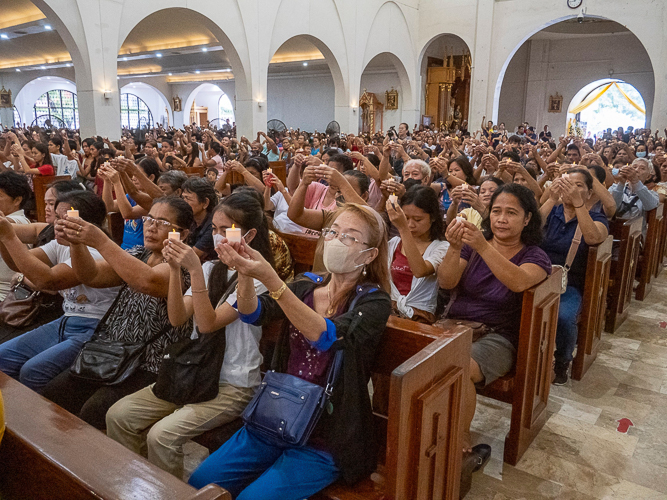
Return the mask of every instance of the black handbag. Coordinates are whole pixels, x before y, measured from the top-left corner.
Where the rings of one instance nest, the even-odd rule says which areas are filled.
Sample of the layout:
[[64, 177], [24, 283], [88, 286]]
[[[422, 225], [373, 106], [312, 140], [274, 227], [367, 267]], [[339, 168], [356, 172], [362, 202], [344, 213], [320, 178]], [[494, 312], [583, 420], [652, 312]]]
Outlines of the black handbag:
[[[226, 327], [215, 332], [203, 334], [199, 333], [196, 339], [186, 339], [170, 345], [165, 351], [158, 373], [157, 379], [152, 389], [155, 396], [163, 400], [168, 401], [180, 406], [208, 401], [216, 397], [219, 391], [219, 379], [226, 346]], [[234, 279], [219, 302], [218, 306], [225, 302], [236, 286], [236, 279]]]
[[[289, 374], [272, 371], [267, 372], [255, 395], [242, 414], [243, 421], [248, 429], [278, 443], [300, 447], [305, 445], [325, 409], [332, 411], [330, 399], [343, 362], [343, 349], [338, 349], [335, 353], [333, 361], [328, 369], [326, 386], [323, 387]], [[350, 305], [349, 310], [353, 309], [360, 297], [377, 289], [377, 286], [357, 286], [357, 294]]]
[[88, 381], [110, 386], [120, 384], [132, 375], [141, 364], [143, 355], [148, 345], [152, 343], [173, 329], [170, 324], [144, 342], [131, 342], [107, 339], [102, 336], [102, 332], [106, 331], [105, 322], [112, 310], [117, 306], [118, 300], [121, 295], [122, 289], [112, 305], [99, 323], [93, 338], [84, 344], [70, 369], [70, 373], [76, 377]]

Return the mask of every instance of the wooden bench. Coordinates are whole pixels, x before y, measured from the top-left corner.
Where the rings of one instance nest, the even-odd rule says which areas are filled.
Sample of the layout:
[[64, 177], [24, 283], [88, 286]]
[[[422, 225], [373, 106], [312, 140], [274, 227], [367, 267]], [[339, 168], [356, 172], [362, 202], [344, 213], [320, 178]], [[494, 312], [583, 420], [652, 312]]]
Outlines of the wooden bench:
[[301, 273], [310, 271], [312, 268], [317, 245], [319, 238], [315, 236], [309, 235], [302, 233], [288, 233], [276, 232], [284, 240], [288, 247], [294, 263], [295, 275]]
[[657, 208], [646, 212], [646, 220], [647, 226], [646, 235], [642, 249], [639, 255], [637, 273], [638, 284], [635, 294], [637, 300], [642, 301], [650, 293], [652, 286], [652, 280], [654, 277], [660, 236], [662, 231], [663, 219], [663, 205], [659, 205]]
[[59, 181], [72, 180], [71, 176], [49, 176], [35, 175], [33, 178], [33, 189], [35, 197], [36, 213], [37, 222], [46, 222], [45, 217], [45, 207], [44, 196], [50, 185]]
[[655, 279], [659, 277], [663, 269], [663, 265], [665, 254], [667, 251], [667, 199], [663, 204], [663, 221], [661, 233], [659, 239], [656, 262]]
[[612, 333], [624, 322], [627, 317], [630, 304], [632, 297], [633, 287], [639, 255], [642, 232], [642, 219], [641, 214], [629, 219], [613, 219], [610, 224], [610, 232], [614, 239], [614, 254], [618, 252], [618, 259], [612, 259], [610, 275], [605, 323], [605, 331]]
[[205, 173], [205, 167], [201, 166], [197, 167], [185, 167], [182, 169], [186, 174], [189, 177], [204, 177]]
[[586, 276], [581, 313], [578, 326], [577, 354], [573, 361], [572, 370], [572, 378], [580, 381], [596, 357], [605, 319], [607, 295], [612, 258], [613, 236], [609, 235], [604, 243], [589, 247]]
[[158, 468], [68, 412], [0, 372], [0, 390], [4, 399], [5, 418], [7, 426], [0, 450], [0, 497], [5, 500], [41, 499], [58, 500], [114, 500], [118, 499], [203, 500], [231, 500], [231, 495], [219, 486], [210, 485], [198, 491], [170, 474]]
[[547, 419], [547, 406], [552, 379], [553, 363], [561, 286], [561, 270], [557, 269], [546, 280], [523, 293], [523, 301], [519, 342], [515, 367], [509, 374], [496, 380], [477, 393], [512, 405], [510, 429], [505, 441], [504, 450], [504, 461], [515, 466], [540, 431]]
[[114, 242], [120, 246], [122, 243], [124, 235], [124, 227], [125, 221], [120, 212], [109, 212], [107, 216], [107, 224], [110, 235]]
[[[388, 414], [374, 414], [381, 445], [380, 466], [376, 474], [352, 486], [336, 483], [310, 499], [330, 500], [374, 499], [435, 498], [453, 500], [458, 499], [460, 477], [462, 421], [461, 417], [463, 384], [469, 377], [469, 364], [472, 335], [470, 329], [458, 326], [448, 331], [391, 316], [377, 353], [372, 373], [391, 377], [390, 385], [376, 389], [374, 396], [389, 401]], [[240, 428], [241, 422], [237, 421], [199, 436], [195, 441], [208, 447], [213, 451]], [[264, 332], [261, 348], [267, 360], [265, 349], [275, 339], [279, 327], [272, 325], [269, 332]]]
[[[284, 185], [286, 185], [286, 165], [285, 161], [281, 160], [279, 161], [269, 162], [269, 167], [282, 183]], [[231, 171], [228, 176], [227, 182], [231, 185], [236, 184], [245, 184], [245, 181], [242, 175], [236, 172]]]

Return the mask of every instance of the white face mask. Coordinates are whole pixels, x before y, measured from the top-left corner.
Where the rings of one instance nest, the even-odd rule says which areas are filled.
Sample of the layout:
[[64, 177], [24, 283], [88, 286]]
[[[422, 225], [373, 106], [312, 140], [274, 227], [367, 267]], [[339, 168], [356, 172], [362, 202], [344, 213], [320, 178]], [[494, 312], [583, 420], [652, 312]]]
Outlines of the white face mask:
[[351, 247], [348, 247], [338, 239], [333, 239], [324, 243], [323, 260], [326, 270], [331, 273], [343, 274], [352, 272], [365, 264], [355, 264], [356, 257], [364, 252], [374, 249], [370, 248], [361, 251], [357, 251]]

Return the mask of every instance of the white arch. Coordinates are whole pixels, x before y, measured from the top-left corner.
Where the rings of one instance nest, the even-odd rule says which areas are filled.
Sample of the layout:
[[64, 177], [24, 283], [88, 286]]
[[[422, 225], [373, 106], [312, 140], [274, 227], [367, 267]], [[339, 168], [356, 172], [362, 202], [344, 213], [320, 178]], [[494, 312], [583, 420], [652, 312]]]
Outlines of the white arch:
[[161, 122], [160, 117], [166, 114], [169, 124], [173, 126], [173, 115], [169, 101], [166, 97], [160, 90], [153, 86], [144, 82], [129, 82], [119, 89], [120, 94], [129, 93], [134, 94], [141, 98], [148, 106], [152, 114], [156, 124]]
[[[501, 24], [498, 28], [506, 39], [496, 41], [495, 46], [503, 48], [512, 47], [506, 54], [495, 54], [494, 65], [499, 60], [503, 61], [496, 78], [493, 90], [493, 111], [492, 118], [494, 122], [498, 122], [498, 113], [502, 86], [507, 68], [515, 54], [528, 39], [537, 33], [555, 24], [576, 18], [578, 14], [571, 14], [550, 19], [550, 12], [539, 9], [526, 11], [526, 16], [534, 15], [538, 18], [527, 31], [522, 31], [513, 21], [512, 26], [506, 33]], [[654, 75], [654, 96], [655, 94], [655, 69], [654, 60], [649, 51], [650, 44], [642, 38], [647, 30], [634, 30], [626, 24], [627, 19], [615, 19], [614, 12], [605, 9], [604, 15], [596, 13], [587, 14], [585, 17], [613, 21], [629, 29], [634, 36], [639, 40], [650, 61]], [[649, 123], [651, 110], [647, 109], [647, 123]], [[510, 23], [509, 19], [502, 18], [502, 21]], [[532, 20], [524, 19], [530, 23]], [[488, 91], [492, 91], [490, 85]]]
[[56, 76], [41, 76], [27, 82], [21, 87], [14, 99], [14, 104], [19, 111], [22, 121], [29, 124], [34, 120], [34, 104], [43, 94], [51, 90], [66, 90], [77, 94], [77, 89], [76, 84], [68, 79]]

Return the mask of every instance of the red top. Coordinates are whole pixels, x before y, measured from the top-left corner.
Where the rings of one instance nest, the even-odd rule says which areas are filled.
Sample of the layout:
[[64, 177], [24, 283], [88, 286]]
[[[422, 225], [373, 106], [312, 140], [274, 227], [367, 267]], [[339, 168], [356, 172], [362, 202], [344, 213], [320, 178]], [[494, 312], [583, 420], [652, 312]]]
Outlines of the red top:
[[412, 284], [413, 274], [410, 268], [407, 257], [401, 253], [402, 243], [399, 243], [394, 253], [391, 268], [391, 274], [392, 280], [401, 295], [406, 295], [410, 292]]
[[54, 169], [52, 165], [48, 164], [45, 164], [39, 167], [36, 167], [40, 174], [41, 175], [54, 175]]

